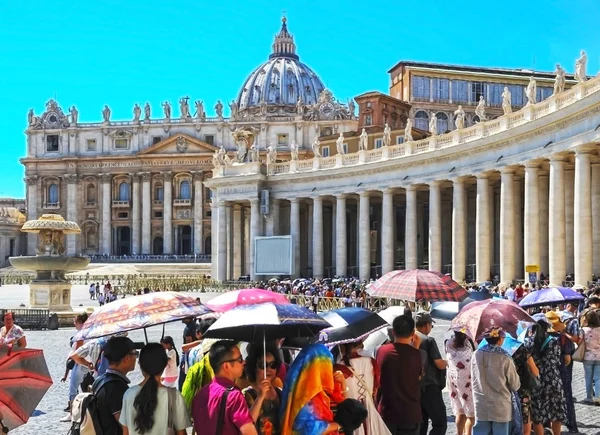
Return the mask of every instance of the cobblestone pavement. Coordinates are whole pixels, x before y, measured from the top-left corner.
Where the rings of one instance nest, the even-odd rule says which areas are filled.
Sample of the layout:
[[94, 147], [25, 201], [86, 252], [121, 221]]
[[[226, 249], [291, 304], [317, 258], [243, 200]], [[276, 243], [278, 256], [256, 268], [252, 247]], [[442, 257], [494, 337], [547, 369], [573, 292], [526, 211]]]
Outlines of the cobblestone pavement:
[[[27, 336], [30, 348], [43, 348], [54, 383], [37, 408], [35, 416], [25, 425], [10, 432], [15, 435], [37, 435], [49, 433], [66, 434], [68, 430], [68, 424], [58, 420], [66, 414], [62, 411], [66, 404], [68, 385], [60, 382], [64, 369], [65, 358], [69, 350], [68, 342], [73, 333], [74, 328], [55, 331], [27, 331]], [[600, 408], [578, 404], [575, 405], [580, 432], [587, 434], [600, 434]], [[28, 292], [25, 286], [6, 286], [0, 288], [0, 307], [17, 307], [22, 302], [27, 304]], [[585, 389], [582, 364], [575, 363], [573, 387], [573, 394], [578, 399], [583, 399], [585, 395]], [[90, 302], [85, 286], [76, 286], [73, 293], [73, 306], [77, 308], [80, 303], [86, 307]], [[442, 344], [449, 322], [444, 320], [438, 320], [432, 333], [441, 349]], [[166, 335], [171, 335], [179, 347], [183, 328], [181, 323], [166, 324]], [[158, 341], [162, 333], [162, 327], [155, 327], [148, 331], [149, 339]], [[135, 331], [129, 335], [135, 341], [144, 341], [143, 332]], [[456, 433], [452, 417], [449, 417], [447, 433], [452, 435]], [[137, 369], [130, 377], [133, 383], [141, 381], [141, 375]], [[198, 293], [204, 302], [217, 295], [214, 293]], [[443, 391], [448, 414], [451, 415], [447, 392]]]

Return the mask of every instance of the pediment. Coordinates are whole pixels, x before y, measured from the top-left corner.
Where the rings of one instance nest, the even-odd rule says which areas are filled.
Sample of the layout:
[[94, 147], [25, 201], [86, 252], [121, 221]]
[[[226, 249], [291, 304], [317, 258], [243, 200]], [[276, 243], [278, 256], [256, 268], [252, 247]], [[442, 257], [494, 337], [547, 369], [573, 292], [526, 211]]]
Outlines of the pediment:
[[218, 148], [205, 142], [182, 133], [177, 133], [159, 142], [140, 152], [139, 155], [160, 155], [183, 154], [213, 154]]

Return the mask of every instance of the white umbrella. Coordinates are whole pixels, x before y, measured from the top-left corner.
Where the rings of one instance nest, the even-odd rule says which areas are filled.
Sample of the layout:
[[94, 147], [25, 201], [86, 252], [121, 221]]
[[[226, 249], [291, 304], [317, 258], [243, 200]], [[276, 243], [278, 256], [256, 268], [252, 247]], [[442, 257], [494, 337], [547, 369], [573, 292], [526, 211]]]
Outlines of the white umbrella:
[[[374, 357], [375, 350], [385, 342], [388, 338], [387, 328], [383, 328], [373, 333], [367, 337], [363, 343], [363, 348], [362, 355]], [[391, 306], [377, 314], [381, 317], [391, 326], [395, 318], [404, 314], [405, 307], [401, 306]]]

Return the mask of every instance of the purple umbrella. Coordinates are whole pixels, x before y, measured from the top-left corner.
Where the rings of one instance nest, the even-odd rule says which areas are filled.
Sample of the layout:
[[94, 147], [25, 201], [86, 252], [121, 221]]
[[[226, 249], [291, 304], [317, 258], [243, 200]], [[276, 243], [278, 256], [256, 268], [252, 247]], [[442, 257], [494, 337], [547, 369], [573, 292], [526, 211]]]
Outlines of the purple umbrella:
[[519, 303], [520, 307], [527, 308], [548, 305], [564, 304], [573, 302], [577, 303], [584, 300], [584, 296], [571, 288], [563, 287], [550, 287], [529, 293]]

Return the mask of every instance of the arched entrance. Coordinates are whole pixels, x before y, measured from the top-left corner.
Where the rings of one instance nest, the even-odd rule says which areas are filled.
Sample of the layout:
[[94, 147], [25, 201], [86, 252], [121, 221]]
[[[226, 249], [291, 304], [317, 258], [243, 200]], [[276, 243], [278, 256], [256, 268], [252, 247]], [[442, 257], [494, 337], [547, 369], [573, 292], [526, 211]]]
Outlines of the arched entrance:
[[116, 255], [131, 255], [131, 230], [129, 226], [120, 226], [116, 228]]
[[212, 240], [210, 235], [206, 237], [204, 241], [204, 253], [207, 255], [211, 255], [212, 251]]
[[192, 229], [190, 225], [182, 225], [178, 227], [178, 255], [188, 255], [192, 254]]
[[162, 255], [163, 253], [163, 238], [159, 236], [158, 236], [154, 238], [153, 245], [152, 253], [155, 255]]

